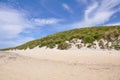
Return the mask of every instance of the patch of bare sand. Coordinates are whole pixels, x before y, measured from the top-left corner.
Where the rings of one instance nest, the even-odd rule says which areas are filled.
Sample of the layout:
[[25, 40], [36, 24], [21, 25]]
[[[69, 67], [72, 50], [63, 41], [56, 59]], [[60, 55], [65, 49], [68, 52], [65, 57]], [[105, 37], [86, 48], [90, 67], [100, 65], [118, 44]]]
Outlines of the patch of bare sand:
[[[0, 52], [0, 80], [120, 80], [120, 55], [118, 54], [90, 54], [86, 53], [84, 54], [80, 53], [82, 54], [77, 53], [80, 51], [70, 51], [46, 50], [39, 50], [41, 51], [34, 50], [32, 51], [28, 50], [24, 51], [11, 51], [11, 53], [7, 52]], [[17, 52], [17, 54], [15, 53], [12, 52]]]

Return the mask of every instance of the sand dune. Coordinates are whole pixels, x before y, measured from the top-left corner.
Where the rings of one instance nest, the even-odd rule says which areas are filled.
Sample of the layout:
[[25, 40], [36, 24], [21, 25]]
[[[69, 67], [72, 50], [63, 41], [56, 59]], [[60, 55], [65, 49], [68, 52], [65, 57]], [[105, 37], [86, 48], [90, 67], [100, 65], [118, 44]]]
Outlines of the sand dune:
[[50, 50], [41, 50], [39, 51], [35, 49], [36, 50], [16, 51], [4, 52], [0, 52], [0, 80], [120, 80], [120, 54], [104, 54], [105, 51], [100, 52], [98, 52], [102, 54], [94, 54], [88, 53], [82, 54], [84, 53], [78, 53], [81, 51], [71, 50], [73, 51], [68, 51]]

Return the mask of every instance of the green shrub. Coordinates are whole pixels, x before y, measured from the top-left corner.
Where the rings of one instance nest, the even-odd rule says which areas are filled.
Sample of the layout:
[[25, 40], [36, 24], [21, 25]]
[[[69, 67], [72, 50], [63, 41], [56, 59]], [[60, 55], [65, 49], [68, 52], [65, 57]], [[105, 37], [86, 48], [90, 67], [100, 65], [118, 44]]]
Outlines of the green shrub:
[[50, 49], [55, 48], [56, 44], [55, 43], [51, 43], [47, 45], [47, 48], [52, 48]]
[[93, 43], [93, 41], [95, 41], [94, 37], [90, 35], [86, 35], [85, 37], [84, 35], [83, 41], [84, 39], [84, 43]]
[[67, 43], [60, 43], [62, 44], [58, 44], [58, 49], [64, 50], [67, 49], [71, 48], [71, 45]]
[[[68, 41], [69, 41], [73, 39], [80, 39], [84, 40], [82, 41], [84, 44], [89, 43], [93, 43], [93, 41], [98, 40], [98, 41], [102, 38], [106, 39], [108, 41], [113, 41], [113, 40], [118, 38], [119, 35], [120, 37], [120, 26], [101, 26], [97, 27], [91, 27], [85, 28], [75, 29], [67, 31], [61, 32], [47, 36], [40, 39], [35, 40], [31, 41], [19, 46], [11, 48], [3, 49], [0, 50], [4, 50], [19, 49], [25, 49], [29, 48], [31, 49], [37, 46], [41, 47], [45, 46], [50, 48], [54, 48], [56, 44], [57, 45], [60, 47], [57, 49], [64, 49], [66, 48], [67, 50], [67, 46], [70, 46], [67, 44], [63, 42]], [[103, 48], [105, 47], [103, 46], [102, 46]]]
[[115, 47], [113, 47], [117, 50], [120, 50], [120, 45], [115, 45]]

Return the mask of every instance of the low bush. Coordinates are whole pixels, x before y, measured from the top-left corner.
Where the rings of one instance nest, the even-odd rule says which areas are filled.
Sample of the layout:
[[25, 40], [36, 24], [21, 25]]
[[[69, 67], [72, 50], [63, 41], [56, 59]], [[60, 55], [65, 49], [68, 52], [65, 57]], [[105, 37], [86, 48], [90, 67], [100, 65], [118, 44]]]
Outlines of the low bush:
[[115, 47], [113, 47], [117, 50], [120, 50], [120, 45], [115, 45]]
[[63, 50], [71, 48], [71, 44], [65, 43], [66, 42], [59, 44], [58, 45], [58, 49]]
[[[84, 41], [81, 41], [85, 44], [90, 43], [94, 43], [92, 42], [96, 40], [98, 41], [103, 38], [108, 41], [113, 41], [113, 40], [118, 38], [119, 35], [120, 37], [120, 26], [101, 26], [97, 27], [91, 27], [85, 28], [75, 29], [67, 31], [61, 32], [47, 36], [40, 39], [35, 40], [31, 41], [19, 46], [11, 48], [3, 49], [0, 50], [4, 50], [19, 49], [25, 49], [29, 48], [31, 49], [37, 46], [41, 47], [45, 46], [49, 48], [54, 48], [56, 44], [57, 46], [58, 44], [58, 49], [67, 49], [71, 46], [68, 44], [63, 42], [67, 41], [71, 41], [73, 39], [81, 39]], [[103, 48], [105, 47], [101, 44], [100, 43], [102, 49]], [[118, 47], [117, 45], [116, 49]]]

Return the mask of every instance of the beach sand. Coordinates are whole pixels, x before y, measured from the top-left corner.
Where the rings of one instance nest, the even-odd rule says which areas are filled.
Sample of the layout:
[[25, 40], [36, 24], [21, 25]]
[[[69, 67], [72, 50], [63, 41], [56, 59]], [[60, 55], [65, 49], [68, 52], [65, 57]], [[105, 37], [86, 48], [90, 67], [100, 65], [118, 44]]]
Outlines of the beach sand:
[[46, 49], [36, 49], [38, 48], [30, 50], [29, 49], [25, 51], [21, 50], [12, 51], [4, 52], [0, 52], [0, 80], [120, 80], [120, 56], [119, 51], [105, 51], [97, 50], [99, 51], [89, 50], [60, 50], [52, 49], [54, 50]]

